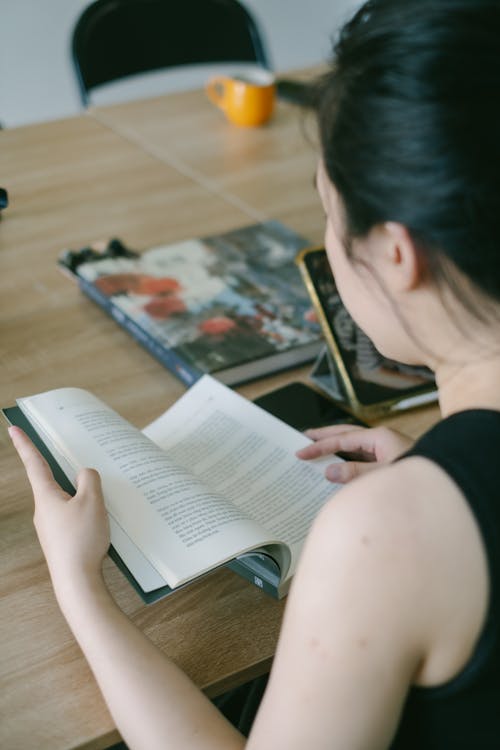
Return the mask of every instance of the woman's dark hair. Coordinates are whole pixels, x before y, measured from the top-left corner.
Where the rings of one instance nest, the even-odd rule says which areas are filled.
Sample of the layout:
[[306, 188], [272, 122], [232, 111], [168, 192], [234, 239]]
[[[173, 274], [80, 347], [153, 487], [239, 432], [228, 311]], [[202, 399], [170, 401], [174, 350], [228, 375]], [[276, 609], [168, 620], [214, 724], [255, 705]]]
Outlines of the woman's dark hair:
[[406, 225], [436, 279], [446, 276], [450, 261], [490, 296], [500, 301], [500, 160], [500, 0], [368, 0], [343, 29], [336, 44], [332, 70], [319, 81], [317, 106], [323, 157], [328, 176], [340, 194], [345, 210], [348, 236], [365, 236], [373, 226], [391, 220]]

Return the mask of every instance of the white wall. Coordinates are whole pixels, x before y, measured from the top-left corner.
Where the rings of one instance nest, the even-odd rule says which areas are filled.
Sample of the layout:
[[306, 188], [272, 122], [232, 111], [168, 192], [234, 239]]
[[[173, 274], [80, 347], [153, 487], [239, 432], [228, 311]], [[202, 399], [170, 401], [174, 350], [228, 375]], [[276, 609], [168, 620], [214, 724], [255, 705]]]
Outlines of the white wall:
[[[73, 25], [89, 0], [0, 0], [0, 123], [6, 127], [69, 116], [80, 112], [79, 98], [70, 59], [69, 42]], [[360, 0], [246, 0], [245, 4], [254, 14], [265, 36], [275, 70], [279, 71], [319, 63], [328, 56], [331, 36], [349, 15], [353, 8], [360, 4]]]

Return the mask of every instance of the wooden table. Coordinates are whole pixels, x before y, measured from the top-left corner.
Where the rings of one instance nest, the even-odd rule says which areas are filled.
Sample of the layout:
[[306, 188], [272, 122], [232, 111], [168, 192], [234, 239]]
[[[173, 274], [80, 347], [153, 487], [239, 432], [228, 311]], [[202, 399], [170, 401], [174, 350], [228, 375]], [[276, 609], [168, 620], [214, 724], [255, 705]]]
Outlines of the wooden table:
[[[323, 217], [312, 183], [317, 153], [303, 136], [300, 116], [293, 107], [281, 105], [269, 126], [256, 130], [240, 130], [228, 125], [198, 91], [94, 111], [77, 118], [0, 132], [0, 183], [9, 190], [10, 205], [0, 222], [0, 407], [13, 404], [16, 397], [70, 384], [90, 389], [141, 428], [182, 394], [185, 388], [59, 273], [54, 262], [62, 248], [78, 248], [95, 239], [118, 236], [137, 249], [198, 235], [223, 231], [267, 217], [281, 219], [316, 242], [322, 241]], [[32, 523], [32, 503], [26, 479], [5, 431], [0, 430], [1, 537], [0, 576], [0, 747], [12, 750], [60, 750], [68, 748], [103, 749], [120, 739], [91, 674], [58, 609]], [[271, 599], [229, 571], [222, 570], [160, 602], [146, 607], [111, 562], [106, 560], [105, 577], [121, 608], [212, 697], [267, 670], [274, 654], [284, 604]], [[392, 419], [394, 425], [416, 436], [438, 418], [435, 407]], [[243, 395], [254, 397], [291, 379], [291, 374], [281, 374], [240, 388]], [[305, 378], [309, 368], [303, 368], [292, 376]]]

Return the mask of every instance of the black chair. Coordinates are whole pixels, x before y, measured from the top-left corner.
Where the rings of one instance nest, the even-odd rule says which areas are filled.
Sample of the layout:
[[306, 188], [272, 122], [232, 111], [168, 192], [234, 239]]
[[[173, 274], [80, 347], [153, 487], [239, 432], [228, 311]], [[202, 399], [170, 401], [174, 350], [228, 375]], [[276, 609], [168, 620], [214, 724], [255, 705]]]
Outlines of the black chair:
[[236, 0], [97, 0], [86, 8], [76, 23], [72, 37], [72, 56], [83, 104], [88, 107], [90, 90], [101, 85], [136, 74], [195, 63], [248, 62], [270, 69], [269, 60], [256, 23], [247, 10]]

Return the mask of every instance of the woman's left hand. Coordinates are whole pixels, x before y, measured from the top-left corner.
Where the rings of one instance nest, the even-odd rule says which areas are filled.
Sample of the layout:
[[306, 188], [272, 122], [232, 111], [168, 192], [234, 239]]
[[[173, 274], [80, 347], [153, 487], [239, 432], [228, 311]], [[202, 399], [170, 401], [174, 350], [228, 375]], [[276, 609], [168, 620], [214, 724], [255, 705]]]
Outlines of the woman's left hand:
[[82, 469], [77, 478], [77, 492], [73, 497], [63, 491], [55, 481], [47, 462], [20, 428], [10, 427], [9, 434], [26, 470], [33, 491], [35, 506], [34, 523], [49, 569], [56, 592], [61, 593], [68, 585], [74, 588], [77, 581], [90, 580], [100, 577], [102, 562], [110, 544], [108, 520], [102, 495], [99, 474], [93, 469]]
[[305, 434], [311, 438], [314, 442], [298, 451], [296, 455], [302, 459], [308, 460], [340, 453], [348, 454], [349, 458], [345, 462], [333, 463], [326, 468], [325, 474], [326, 478], [335, 483], [347, 483], [356, 477], [381, 465], [391, 462], [410, 448], [413, 442], [410, 438], [396, 431], [383, 427], [367, 428], [354, 425], [345, 424], [306, 430]]

